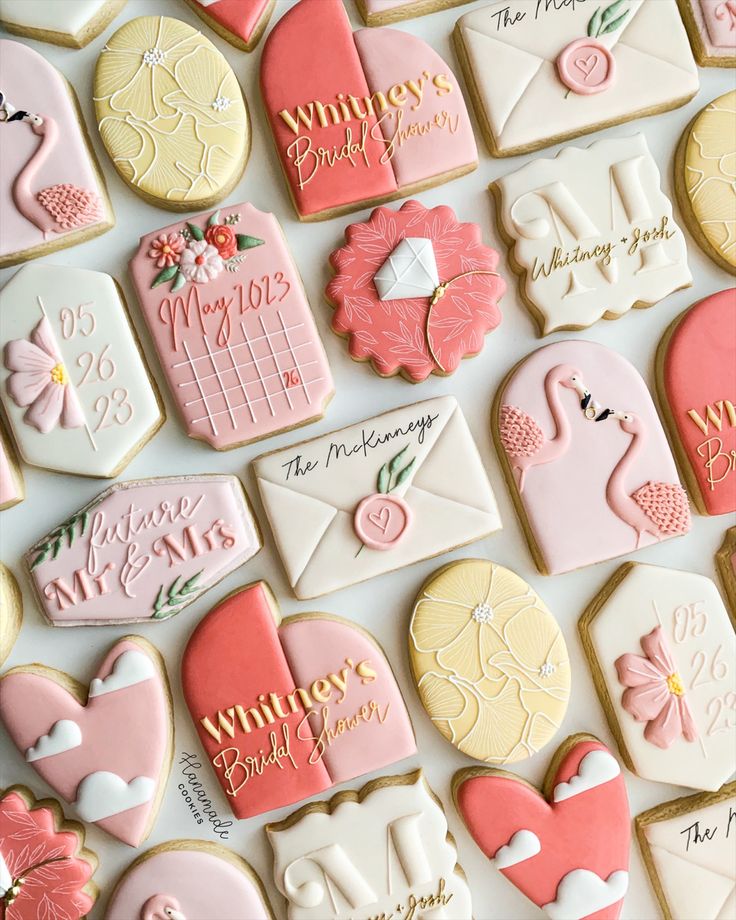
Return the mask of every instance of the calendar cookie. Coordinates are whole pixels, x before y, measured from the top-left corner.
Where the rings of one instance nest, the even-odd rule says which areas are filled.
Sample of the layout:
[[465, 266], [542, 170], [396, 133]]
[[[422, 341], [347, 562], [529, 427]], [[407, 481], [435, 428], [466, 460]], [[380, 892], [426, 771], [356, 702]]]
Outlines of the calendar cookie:
[[382, 26], [456, 7], [468, 2], [470, 0], [356, 0], [356, 5], [364, 22], [368, 26]]
[[25, 488], [23, 476], [15, 449], [0, 419], [0, 511], [10, 508], [24, 500], [25, 496]]
[[221, 37], [237, 48], [247, 52], [252, 51], [261, 39], [275, 7], [275, 0], [185, 0], [188, 4], [201, 19]]
[[196, 216], [145, 235], [129, 265], [134, 285], [166, 379], [188, 435], [220, 450], [234, 448], [321, 419], [334, 391], [331, 373], [296, 264], [277, 219], [246, 202], [207, 214]]
[[61, 73], [40, 54], [21, 42], [0, 40], [0, 188], [3, 198], [3, 218], [0, 224], [0, 269], [27, 261], [94, 238], [112, 228], [114, 217], [103, 176], [89, 140], [74, 90]]
[[23, 605], [21, 592], [17, 582], [11, 571], [4, 564], [0, 563], [0, 666], [5, 661], [13, 647], [22, 624], [23, 614]]
[[726, 532], [723, 542], [716, 555], [716, 563], [725, 595], [729, 608], [729, 613], [736, 628], [736, 527], [731, 527]]
[[642, 778], [698, 789], [717, 790], [733, 773], [733, 755], [736, 739], [736, 636], [715, 584], [704, 576], [657, 566], [627, 563], [615, 573], [581, 617], [579, 629], [599, 696], [626, 766]]
[[241, 179], [250, 151], [251, 139], [248, 111], [238, 80], [225, 58], [206, 37], [183, 21], [163, 16], [144, 16], [126, 22], [109, 39], [98, 58], [93, 88], [96, 116], [102, 141], [115, 168], [131, 189], [153, 205], [175, 211], [190, 211], [209, 208], [227, 196]]
[[128, 315], [121, 289], [111, 276], [95, 271], [45, 263], [23, 266], [0, 292], [0, 310], [3, 316], [0, 365], [0, 396], [17, 446], [25, 463], [60, 472], [103, 478], [117, 477], [164, 423], [163, 408], [149, 373]]
[[678, 4], [698, 64], [703, 67], [736, 67], [736, 8], [731, 0], [678, 0]]
[[127, 0], [43, 0], [0, 0], [0, 24], [9, 32], [22, 37], [73, 48], [82, 48], [104, 31], [125, 5]]

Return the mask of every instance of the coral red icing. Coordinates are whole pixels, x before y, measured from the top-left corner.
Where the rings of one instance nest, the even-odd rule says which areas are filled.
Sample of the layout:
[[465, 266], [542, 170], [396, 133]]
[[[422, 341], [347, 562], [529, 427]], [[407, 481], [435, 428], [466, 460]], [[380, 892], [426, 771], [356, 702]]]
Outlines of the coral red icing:
[[195, 0], [211, 18], [234, 35], [247, 43], [260, 23], [261, 18], [270, 5], [271, 0]]

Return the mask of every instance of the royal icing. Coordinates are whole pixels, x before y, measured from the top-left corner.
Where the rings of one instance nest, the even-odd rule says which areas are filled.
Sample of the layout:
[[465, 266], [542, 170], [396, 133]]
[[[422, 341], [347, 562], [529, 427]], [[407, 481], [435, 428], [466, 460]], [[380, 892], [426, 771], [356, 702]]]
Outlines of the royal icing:
[[282, 620], [266, 583], [258, 582], [231, 595], [202, 620], [189, 641], [182, 662], [182, 681], [185, 698], [203, 746], [236, 817], [250, 817], [296, 802], [365, 773], [375, 771], [415, 753], [416, 747], [412, 727], [397, 683], [381, 650], [367, 633], [339, 618], [320, 614], [307, 614]]
[[499, 226], [510, 247], [511, 263], [521, 276], [521, 295], [544, 335], [560, 329], [587, 327], [602, 317], [615, 319], [635, 306], [651, 305], [691, 282], [684, 235], [673, 219], [672, 205], [660, 188], [660, 175], [643, 135], [597, 141], [588, 148], [565, 148], [553, 159], [537, 159], [497, 181], [492, 188], [498, 197], [497, 212]]
[[332, 376], [299, 275], [276, 217], [243, 203], [164, 228], [144, 236], [130, 266], [138, 297], [168, 382], [189, 435], [206, 441], [217, 449], [228, 449], [319, 419], [333, 392]]
[[35, 920], [42, 917], [80, 920], [89, 913], [96, 900], [97, 888], [90, 880], [96, 868], [97, 860], [93, 853], [83, 848], [84, 833], [80, 825], [65, 821], [57, 802], [45, 800], [43, 805], [38, 805], [31, 793], [21, 787], [10, 787], [0, 799], [0, 903], [4, 920]]
[[[352, 31], [342, 0], [301, 0], [280, 19], [265, 42], [261, 64], [261, 87], [267, 115], [296, 210], [301, 219], [316, 219], [361, 208], [366, 203], [398, 197], [471, 171], [477, 164], [477, 152], [470, 122], [457, 80], [441, 57], [424, 42], [408, 33], [385, 29]], [[320, 39], [328, 43], [329, 53], [320, 45]]]
[[330, 261], [336, 273], [326, 288], [327, 299], [336, 307], [331, 326], [336, 333], [348, 337], [351, 356], [358, 360], [370, 360], [378, 374], [389, 375], [399, 372], [415, 383], [434, 373], [447, 374], [455, 372], [463, 357], [480, 352], [485, 334], [500, 324], [501, 316], [497, 303], [507, 287], [498, 274], [498, 253], [483, 244], [479, 225], [458, 222], [453, 210], [444, 206], [428, 209], [416, 201], [408, 201], [397, 212], [384, 207], [374, 210], [368, 221], [346, 227], [346, 245], [332, 253]]
[[274, 882], [288, 902], [287, 913], [289, 920], [335, 920], [348, 916], [357, 920], [394, 916], [432, 916], [455, 920], [465, 920], [472, 915], [470, 891], [457, 861], [456, 849], [441, 805], [419, 770], [404, 776], [386, 777], [368, 784], [358, 792], [342, 792], [329, 801], [311, 804], [278, 824], [267, 825], [266, 831], [274, 853]]
[[610, 0], [599, 3], [562, 3], [543, 0], [504, 0], [465, 14], [455, 25], [455, 40], [477, 103], [479, 119], [491, 151], [498, 157], [524, 153], [650, 113], [675, 108], [687, 102], [698, 91], [698, 73], [675, 0]]
[[[408, 405], [311, 440], [256, 458], [254, 467], [261, 496], [288, 579], [298, 598], [315, 597], [473, 542], [502, 527], [495, 498], [462, 411], [454, 397], [446, 396]], [[389, 552], [369, 548], [360, 535], [360, 522], [376, 540], [382, 541], [382, 526], [361, 517], [356, 524], [356, 510], [368, 496], [375, 496], [370, 511], [383, 524], [387, 514], [391, 529], [392, 497], [404, 500], [412, 518]]]
[[22, 501], [25, 496], [25, 490], [23, 477], [14, 448], [1, 422], [0, 423], [0, 511], [7, 509]]
[[624, 757], [635, 772], [645, 779], [710, 790], [718, 789], [733, 771], [733, 753], [736, 737], [736, 637], [714, 582], [704, 576], [655, 566], [629, 563], [616, 573], [599, 600], [593, 603], [581, 622], [581, 629], [588, 638], [592, 652], [591, 664], [598, 679], [598, 687]]
[[627, 888], [630, 839], [630, 818], [625, 783], [618, 764], [602, 743], [588, 735], [577, 735], [565, 742], [564, 754], [556, 756], [545, 783], [552, 793], [548, 802], [533, 787], [512, 773], [473, 767], [455, 775], [454, 792], [457, 808], [479, 847], [517, 888], [554, 920], [601, 918], [619, 918]]
[[679, 449], [677, 453], [682, 459], [682, 470], [692, 498], [699, 510], [710, 515], [736, 512], [736, 289], [728, 289], [705, 298], [677, 319], [661, 343], [657, 358], [658, 367], [657, 384], [666, 422]]
[[469, 757], [495, 764], [512, 763], [533, 755], [550, 740], [559, 727], [567, 708], [570, 690], [570, 666], [564, 638], [551, 612], [529, 585], [511, 571], [486, 560], [465, 560], [447, 565], [428, 579], [416, 600], [409, 629], [410, 663], [420, 698], [432, 721], [444, 736]]
[[115, 484], [35, 544], [27, 553], [25, 558], [41, 610], [52, 625], [63, 626], [159, 621], [175, 615], [260, 550], [262, 541], [240, 482], [233, 475], [206, 475], [128, 481]]
[[[73, 804], [81, 819], [91, 822], [131, 846], [138, 846], [149, 832], [156, 815], [168, 775], [173, 735], [170, 718], [169, 688], [162, 660], [153, 646], [136, 636], [120, 639], [106, 655], [96, 675], [103, 681], [116, 673], [121, 657], [134, 655], [149, 659], [148, 675], [104, 694], [90, 694], [86, 706], [78, 692], [68, 689], [68, 675], [33, 665], [11, 669], [0, 681], [0, 717], [14, 743], [42, 778], [67, 802]], [[68, 725], [67, 721], [77, 725], [77, 733]]]
[[736, 627], [736, 527], [731, 527], [726, 533], [722, 544], [716, 555], [716, 562], [726, 598], [729, 608], [729, 614]]
[[164, 417], [126, 311], [119, 288], [113, 278], [100, 272], [45, 263], [23, 266], [0, 292], [0, 309], [3, 315], [0, 369], [0, 396], [20, 452], [26, 463], [57, 471], [104, 478], [117, 476], [160, 427]]
[[241, 88], [227, 61], [208, 39], [183, 21], [161, 16], [147, 16], [130, 20], [113, 34], [99, 56], [94, 83], [94, 98], [100, 135], [114, 166], [133, 190], [163, 207], [191, 210], [226, 196], [242, 175], [250, 145], [249, 119]]
[[520, 363], [507, 378], [497, 396], [493, 423], [494, 435], [501, 458], [508, 465], [507, 480], [519, 499], [519, 506], [535, 561], [544, 574], [558, 574], [633, 551], [641, 547], [686, 533], [691, 526], [687, 496], [680, 485], [672, 455], [647, 387], [637, 370], [622, 356], [599, 344], [580, 340], [560, 342], [538, 349]]
[[21, 626], [23, 613], [22, 604], [22, 596], [16, 580], [12, 573], [4, 564], [0, 563], [0, 665], [6, 660], [14, 644]]
[[680, 0], [679, 5], [690, 36], [698, 63], [702, 66], [736, 67], [736, 0]]
[[61, 3], [57, 0], [0, 0], [0, 21], [8, 30], [24, 37], [77, 48], [82, 47], [98, 35], [120, 11], [125, 4], [125, 0], [67, 0]]
[[206, 21], [210, 21], [219, 33], [238, 48], [250, 51], [258, 41], [267, 24], [274, 6], [274, 0], [188, 0], [191, 7]]

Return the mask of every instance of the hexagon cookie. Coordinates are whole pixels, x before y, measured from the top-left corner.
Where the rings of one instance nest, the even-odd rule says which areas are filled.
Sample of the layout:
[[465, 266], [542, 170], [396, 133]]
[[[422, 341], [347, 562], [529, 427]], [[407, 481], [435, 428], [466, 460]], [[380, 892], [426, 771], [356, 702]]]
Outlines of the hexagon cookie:
[[732, 775], [736, 742], [736, 637], [715, 584], [704, 576], [657, 566], [628, 563], [617, 571], [583, 615], [578, 626], [599, 695], [626, 766], [642, 778], [705, 790], [717, 790]]
[[128, 318], [121, 290], [108, 274], [65, 266], [37, 264], [22, 267], [0, 293], [2, 359], [0, 363], [0, 394], [19, 452], [26, 463], [54, 471], [101, 478], [116, 477], [159, 428], [165, 417]]

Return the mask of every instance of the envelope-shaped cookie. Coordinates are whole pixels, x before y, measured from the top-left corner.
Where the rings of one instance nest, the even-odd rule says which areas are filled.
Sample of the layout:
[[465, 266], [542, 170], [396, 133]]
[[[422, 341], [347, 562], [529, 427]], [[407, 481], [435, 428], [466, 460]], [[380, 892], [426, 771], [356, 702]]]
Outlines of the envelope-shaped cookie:
[[591, 3], [558, 3], [505, 0], [467, 13], [455, 25], [455, 41], [488, 146], [494, 156], [509, 156], [534, 150], [615, 124], [685, 105], [699, 89], [697, 70], [675, 0], [616, 0]]
[[298, 598], [316, 597], [478, 540], [502, 527], [495, 498], [465, 418], [454, 397], [447, 396], [412, 404], [299, 444], [261, 456], [253, 462], [259, 489], [290, 584]]

